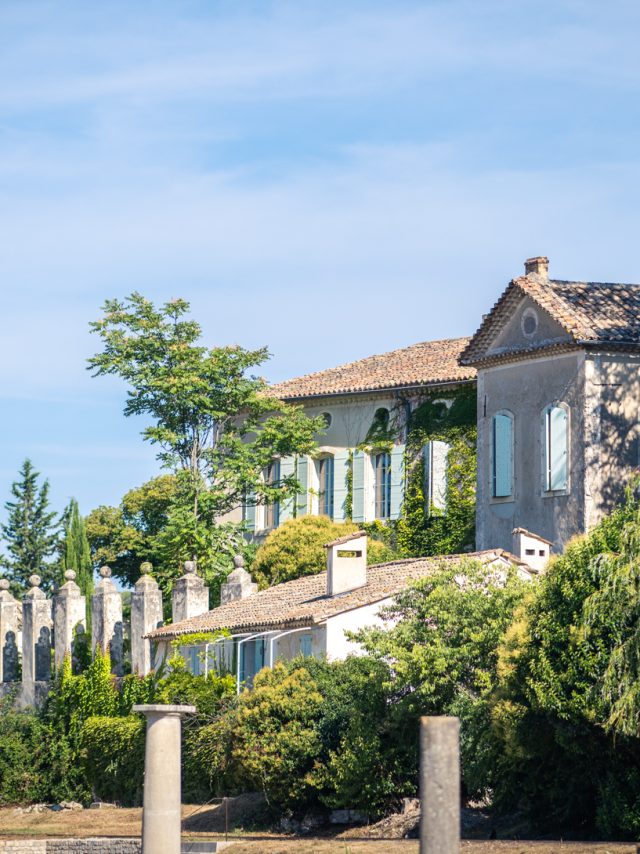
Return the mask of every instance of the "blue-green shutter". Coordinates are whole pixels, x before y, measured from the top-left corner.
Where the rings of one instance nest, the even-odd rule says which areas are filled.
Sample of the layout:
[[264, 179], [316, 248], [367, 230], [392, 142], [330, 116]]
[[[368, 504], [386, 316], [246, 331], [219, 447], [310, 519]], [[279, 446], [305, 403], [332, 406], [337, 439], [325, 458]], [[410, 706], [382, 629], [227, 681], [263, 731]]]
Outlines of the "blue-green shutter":
[[255, 493], [251, 493], [246, 497], [243, 510], [244, 520], [245, 525], [248, 531], [253, 533], [256, 529], [256, 516]]
[[561, 490], [566, 490], [568, 485], [568, 418], [566, 410], [561, 407], [553, 407], [547, 412], [548, 426], [549, 487], [550, 491]]
[[493, 417], [493, 493], [494, 497], [507, 497], [512, 495], [513, 471], [513, 418], [507, 414], [499, 413]]
[[365, 522], [365, 507], [366, 493], [365, 468], [368, 461], [366, 453], [360, 450], [355, 450], [353, 456], [353, 479], [352, 518], [354, 522]]
[[[279, 523], [281, 524], [294, 516], [294, 497], [291, 496], [280, 501], [279, 514]], [[294, 456], [290, 455], [282, 458], [280, 461], [280, 478], [284, 479], [295, 475], [296, 461]]]
[[447, 443], [437, 440], [428, 442], [424, 450], [425, 472], [425, 487], [427, 512], [432, 508], [442, 511], [446, 511], [447, 466], [449, 447]]
[[345, 520], [345, 504], [347, 496], [348, 479], [348, 475], [350, 464], [350, 456], [349, 449], [342, 449], [335, 452], [334, 457], [334, 489], [333, 502], [334, 512], [333, 516], [334, 520], [339, 522]]
[[298, 517], [306, 515], [309, 511], [308, 502], [309, 501], [308, 490], [309, 458], [305, 455], [300, 455], [297, 459], [297, 479], [300, 485], [300, 491], [297, 496], [296, 513]]
[[404, 472], [405, 444], [395, 445], [390, 454], [391, 460], [391, 478], [390, 501], [390, 510], [389, 519], [396, 520], [400, 517], [404, 498]]

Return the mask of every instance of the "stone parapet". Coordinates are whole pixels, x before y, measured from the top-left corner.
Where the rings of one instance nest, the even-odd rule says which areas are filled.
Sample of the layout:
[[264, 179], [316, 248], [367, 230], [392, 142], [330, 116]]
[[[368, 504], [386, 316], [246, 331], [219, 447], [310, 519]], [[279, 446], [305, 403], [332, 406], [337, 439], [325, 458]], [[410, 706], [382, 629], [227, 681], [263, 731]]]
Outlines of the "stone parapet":
[[124, 674], [123, 659], [124, 631], [121, 594], [111, 580], [111, 569], [107, 566], [103, 566], [100, 570], [101, 580], [98, 584], [92, 597], [92, 650], [94, 654], [98, 648], [103, 654], [110, 653], [113, 674], [120, 676]]
[[151, 642], [143, 636], [162, 625], [163, 614], [162, 595], [157, 583], [150, 574], [153, 566], [146, 561], [140, 566], [141, 576], [136, 583], [131, 598], [131, 659], [132, 673], [143, 676], [149, 673], [154, 667]]
[[209, 608], [209, 590], [202, 579], [196, 574], [196, 561], [186, 561], [184, 565], [184, 575], [174, 583], [172, 594], [172, 615], [173, 623], [178, 623], [207, 612]]

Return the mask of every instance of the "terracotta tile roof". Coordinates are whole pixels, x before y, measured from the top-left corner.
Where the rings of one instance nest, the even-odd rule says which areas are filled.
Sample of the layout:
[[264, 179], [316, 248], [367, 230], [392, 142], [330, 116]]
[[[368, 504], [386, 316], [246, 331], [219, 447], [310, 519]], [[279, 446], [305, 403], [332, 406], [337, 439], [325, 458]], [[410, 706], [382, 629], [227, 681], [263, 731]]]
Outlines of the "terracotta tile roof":
[[380, 601], [401, 591], [410, 582], [428, 575], [442, 564], [470, 559], [478, 559], [485, 563], [491, 563], [498, 560], [522, 567], [525, 563], [504, 550], [497, 549], [465, 554], [440, 557], [400, 560], [367, 568], [367, 583], [359, 588], [331, 597], [326, 594], [328, 573], [324, 572], [280, 584], [238, 600], [227, 603], [197, 617], [154, 630], [145, 636], [156, 640], [169, 639], [190, 633], [228, 629], [235, 633], [283, 629], [320, 623], [330, 617]]
[[[640, 284], [581, 282], [548, 279], [538, 274], [530, 274], [512, 280], [484, 320], [462, 353], [460, 359], [463, 365], [475, 365], [483, 361], [487, 349], [502, 326], [506, 312], [525, 295], [547, 312], [567, 333], [570, 344], [587, 346], [601, 344], [620, 347], [635, 347], [640, 345]], [[530, 345], [522, 351], [540, 349], [540, 345]]]
[[468, 338], [424, 342], [383, 354], [371, 356], [357, 361], [285, 381], [271, 387], [271, 393], [282, 399], [299, 399], [320, 396], [444, 383], [454, 381], [467, 381], [475, 379], [475, 370], [469, 367], [462, 367], [458, 362], [459, 355], [469, 342]]

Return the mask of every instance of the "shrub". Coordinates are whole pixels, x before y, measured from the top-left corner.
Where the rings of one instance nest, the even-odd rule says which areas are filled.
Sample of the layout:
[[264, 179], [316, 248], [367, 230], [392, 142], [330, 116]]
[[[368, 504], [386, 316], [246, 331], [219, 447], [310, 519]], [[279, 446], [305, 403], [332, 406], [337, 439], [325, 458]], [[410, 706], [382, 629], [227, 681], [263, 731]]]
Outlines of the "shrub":
[[144, 767], [145, 723], [140, 716], [133, 715], [125, 717], [110, 717], [100, 716], [90, 717], [83, 723], [80, 739], [82, 761], [87, 781], [95, 797], [129, 806], [135, 806], [141, 804], [141, 798]]
[[[319, 573], [326, 569], [326, 552], [324, 545], [333, 540], [359, 530], [359, 526], [351, 522], [334, 522], [323, 516], [304, 516], [286, 522], [270, 533], [257, 551], [251, 569], [253, 575], [260, 587], [264, 588], [300, 577]], [[393, 550], [382, 542], [370, 538], [368, 544], [368, 563], [373, 564], [392, 560], [394, 556]]]

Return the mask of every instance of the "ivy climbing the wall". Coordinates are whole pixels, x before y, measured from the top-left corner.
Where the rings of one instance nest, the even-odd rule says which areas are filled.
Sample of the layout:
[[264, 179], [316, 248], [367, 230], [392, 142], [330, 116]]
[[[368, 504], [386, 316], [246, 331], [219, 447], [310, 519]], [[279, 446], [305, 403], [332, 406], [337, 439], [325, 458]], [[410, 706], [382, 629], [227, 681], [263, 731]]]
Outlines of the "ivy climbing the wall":
[[[476, 473], [476, 389], [463, 389], [455, 393], [450, 407], [442, 401], [442, 394], [427, 396], [411, 414], [409, 421], [406, 448], [406, 481], [405, 496], [401, 518], [396, 525], [395, 537], [397, 550], [406, 557], [457, 553], [473, 550], [475, 543], [475, 495]], [[423, 448], [430, 441], [443, 441], [449, 446], [447, 458], [446, 512], [427, 505]]]

